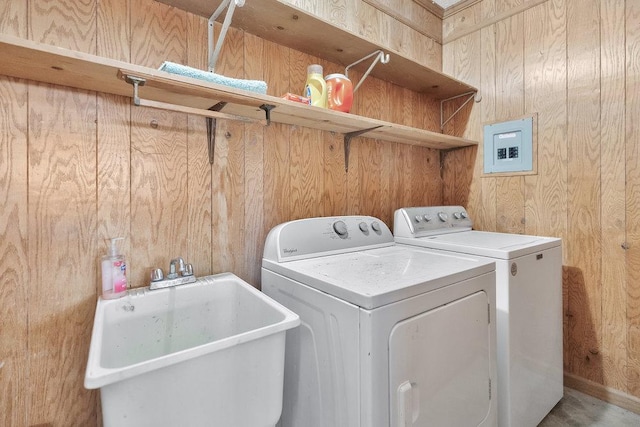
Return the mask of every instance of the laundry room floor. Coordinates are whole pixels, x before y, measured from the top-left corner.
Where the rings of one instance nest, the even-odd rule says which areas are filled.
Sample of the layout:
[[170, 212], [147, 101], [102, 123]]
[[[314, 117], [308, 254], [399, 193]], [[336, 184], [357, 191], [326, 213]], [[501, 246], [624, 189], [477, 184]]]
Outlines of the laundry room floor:
[[561, 400], [539, 425], [539, 427], [564, 427], [568, 426], [585, 427], [636, 427], [640, 426], [640, 415], [611, 404], [605, 402], [593, 397], [566, 387], [564, 389], [564, 396]]

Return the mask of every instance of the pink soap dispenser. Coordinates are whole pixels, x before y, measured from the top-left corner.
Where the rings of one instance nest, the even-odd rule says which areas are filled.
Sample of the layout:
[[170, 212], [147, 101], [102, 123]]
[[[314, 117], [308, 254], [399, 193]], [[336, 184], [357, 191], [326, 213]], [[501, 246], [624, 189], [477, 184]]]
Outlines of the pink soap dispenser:
[[124, 237], [110, 238], [110, 246], [109, 253], [102, 257], [101, 265], [102, 279], [102, 299], [112, 299], [121, 297], [125, 295], [127, 290], [126, 263], [124, 256], [117, 251], [117, 240], [124, 240]]

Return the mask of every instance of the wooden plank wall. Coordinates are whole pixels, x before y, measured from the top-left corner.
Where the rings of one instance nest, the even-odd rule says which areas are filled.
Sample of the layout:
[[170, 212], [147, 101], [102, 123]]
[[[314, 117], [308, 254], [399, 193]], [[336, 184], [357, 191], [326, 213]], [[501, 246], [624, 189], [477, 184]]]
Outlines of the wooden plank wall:
[[[483, 124], [534, 114], [538, 116], [538, 175], [512, 177], [482, 177], [482, 147], [449, 152], [445, 161], [445, 204], [466, 203], [479, 229], [558, 236], [563, 238], [564, 290], [564, 357], [565, 371], [593, 390], [600, 386], [602, 396], [611, 391], [623, 396], [640, 410], [640, 226], [637, 213], [640, 205], [639, 132], [637, 122], [640, 106], [640, 3], [634, 0], [551, 0], [533, 2], [531, 8], [522, 0], [483, 0], [446, 19], [444, 23], [443, 70], [480, 88], [482, 100], [472, 111], [464, 135], [481, 141]], [[494, 24], [483, 26], [483, 22], [498, 14], [508, 16]], [[468, 35], [456, 37], [475, 26], [475, 30]], [[455, 184], [471, 180], [471, 186]]]
[[[438, 150], [360, 138], [353, 141], [349, 174], [344, 172], [343, 145], [340, 135], [276, 124], [266, 128], [219, 121], [214, 165], [208, 163], [205, 126], [203, 118], [130, 106], [130, 99], [0, 76], [0, 308], [0, 426], [88, 426], [101, 424], [97, 392], [82, 388], [99, 282], [98, 259], [106, 251], [106, 237], [125, 236], [123, 251], [128, 258], [130, 283], [135, 287], [146, 285], [149, 268], [167, 265], [178, 254], [193, 263], [197, 276], [229, 270], [259, 287], [262, 244], [269, 228], [285, 220], [312, 216], [354, 214], [375, 215], [391, 226], [392, 212], [400, 206], [434, 204], [444, 201]], [[0, 32], [154, 68], [167, 59], [203, 69], [206, 62], [206, 20], [149, 0], [38, 0], [21, 2], [0, 0]], [[340, 67], [237, 31], [230, 31], [217, 71], [232, 77], [266, 79], [271, 95], [302, 91], [308, 63], [321, 62], [327, 73], [340, 71]], [[437, 131], [438, 104], [422, 95], [370, 78], [358, 92], [353, 112]], [[323, 12], [349, 20], [353, 17], [341, 2], [331, 2], [335, 7]], [[415, 57], [440, 58], [440, 44], [434, 44], [437, 53], [425, 52], [425, 43], [415, 43]], [[381, 12], [362, 2], [362, 20], [370, 13], [385, 19]], [[361, 28], [378, 38], [374, 25]], [[404, 44], [389, 32], [390, 43]]]

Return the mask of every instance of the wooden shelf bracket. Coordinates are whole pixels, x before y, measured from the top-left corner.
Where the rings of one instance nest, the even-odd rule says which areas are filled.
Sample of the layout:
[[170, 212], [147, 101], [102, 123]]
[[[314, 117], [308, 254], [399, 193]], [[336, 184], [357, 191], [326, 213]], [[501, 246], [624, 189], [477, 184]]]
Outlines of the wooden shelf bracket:
[[345, 168], [345, 172], [348, 173], [349, 163], [350, 150], [351, 140], [355, 137], [357, 137], [370, 131], [376, 129], [383, 127], [383, 125], [377, 126], [357, 131], [349, 132], [344, 134], [344, 146]]

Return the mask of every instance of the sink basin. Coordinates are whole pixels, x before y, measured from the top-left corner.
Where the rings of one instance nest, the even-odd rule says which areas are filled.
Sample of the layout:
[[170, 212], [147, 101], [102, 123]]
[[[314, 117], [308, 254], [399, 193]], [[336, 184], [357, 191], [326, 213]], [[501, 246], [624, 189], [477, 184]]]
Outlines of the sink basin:
[[114, 300], [98, 300], [92, 334], [84, 386], [89, 389], [100, 388], [104, 426], [199, 426], [274, 426], [281, 414], [285, 340], [286, 330], [298, 326], [300, 321], [298, 316], [233, 274], [225, 273], [199, 278], [195, 283], [151, 291], [147, 288], [130, 290], [125, 297]]

